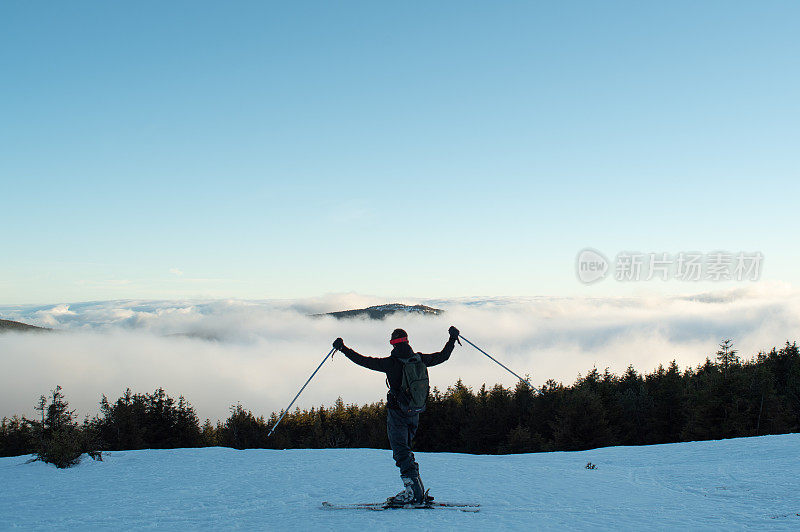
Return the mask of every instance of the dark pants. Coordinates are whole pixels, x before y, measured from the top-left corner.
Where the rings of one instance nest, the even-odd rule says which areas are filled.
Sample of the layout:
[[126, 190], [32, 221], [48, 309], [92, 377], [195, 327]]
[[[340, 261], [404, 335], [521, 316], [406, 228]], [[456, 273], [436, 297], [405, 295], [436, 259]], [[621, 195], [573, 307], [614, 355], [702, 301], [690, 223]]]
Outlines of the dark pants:
[[408, 477], [418, 476], [419, 472], [418, 464], [414, 461], [414, 455], [411, 449], [411, 445], [419, 424], [419, 414], [407, 415], [395, 408], [388, 408], [387, 421], [387, 428], [388, 436], [394, 459], [401, 472], [401, 476]]

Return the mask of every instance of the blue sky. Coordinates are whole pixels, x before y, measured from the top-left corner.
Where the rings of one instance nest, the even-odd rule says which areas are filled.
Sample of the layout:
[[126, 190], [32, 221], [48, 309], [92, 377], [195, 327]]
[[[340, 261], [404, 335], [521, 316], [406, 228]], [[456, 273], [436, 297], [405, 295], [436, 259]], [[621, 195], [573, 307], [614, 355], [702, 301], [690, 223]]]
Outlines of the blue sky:
[[279, 298], [345, 292], [414, 297], [563, 294], [614, 295], [638, 290], [677, 291], [704, 287], [675, 282], [626, 285], [609, 280], [587, 288], [575, 280], [574, 259], [588, 245], [611, 255], [621, 251], [761, 251], [765, 258], [762, 280], [798, 284], [796, 203], [800, 155], [800, 42], [796, 30], [800, 6], [793, 2], [523, 2], [293, 3], [241, 2], [32, 3], [4, 2], [0, 8], [0, 202], [0, 303], [13, 304], [128, 298], [216, 297]]

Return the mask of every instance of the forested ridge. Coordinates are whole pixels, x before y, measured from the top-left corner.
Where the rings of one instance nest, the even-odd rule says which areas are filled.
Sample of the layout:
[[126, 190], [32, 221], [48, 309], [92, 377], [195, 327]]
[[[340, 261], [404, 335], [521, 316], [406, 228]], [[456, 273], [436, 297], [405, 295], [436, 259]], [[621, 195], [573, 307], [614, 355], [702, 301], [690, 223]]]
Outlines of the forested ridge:
[[[800, 432], [800, 356], [795, 342], [742, 360], [727, 339], [713, 357], [694, 368], [680, 369], [674, 361], [647, 374], [640, 374], [632, 365], [621, 375], [593, 368], [569, 386], [550, 380], [534, 391], [521, 383], [511, 389], [498, 385], [473, 390], [459, 381], [445, 390], [432, 389], [417, 435], [414, 450], [497, 454], [565, 450], [579, 450], [612, 445], [637, 445]], [[387, 448], [385, 401], [360, 406], [344, 404], [340, 398], [330, 406], [289, 412], [271, 438], [266, 435], [281, 413], [258, 417], [238, 403], [225, 421], [201, 423], [193, 407], [181, 396], [177, 401], [161, 389], [145, 394], [126, 391], [114, 402], [102, 397], [99, 416], [78, 422], [59, 387], [37, 405], [42, 419], [4, 418], [0, 427], [0, 457], [41, 452], [54, 437], [65, 440], [72, 451], [223, 446], [238, 448]]]

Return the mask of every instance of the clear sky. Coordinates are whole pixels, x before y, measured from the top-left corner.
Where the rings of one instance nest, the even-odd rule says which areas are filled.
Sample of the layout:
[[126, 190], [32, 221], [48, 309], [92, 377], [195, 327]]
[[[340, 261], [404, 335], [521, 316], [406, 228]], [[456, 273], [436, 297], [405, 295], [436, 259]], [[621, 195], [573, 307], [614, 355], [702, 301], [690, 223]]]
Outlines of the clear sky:
[[[797, 195], [800, 190], [800, 4], [796, 2], [283, 2], [5, 2], [0, 12], [0, 304], [19, 304], [123, 298], [215, 297], [300, 297], [336, 292], [432, 297], [477, 295], [614, 294], [631, 288], [609, 280], [587, 288], [575, 280], [574, 259], [588, 245], [612, 256], [619, 251], [761, 251], [765, 258], [763, 279], [799, 284]], [[686, 285], [661, 283], [655, 290], [686, 290]]]

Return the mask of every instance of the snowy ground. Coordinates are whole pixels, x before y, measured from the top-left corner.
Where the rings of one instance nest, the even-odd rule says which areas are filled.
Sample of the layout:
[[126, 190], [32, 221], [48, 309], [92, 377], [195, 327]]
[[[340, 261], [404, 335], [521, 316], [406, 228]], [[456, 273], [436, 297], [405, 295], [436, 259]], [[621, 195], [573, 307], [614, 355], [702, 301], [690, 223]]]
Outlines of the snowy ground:
[[[319, 508], [323, 500], [340, 503], [378, 501], [397, 491], [401, 485], [388, 450], [232, 450], [223, 448], [110, 452], [102, 463], [85, 459], [77, 468], [62, 471], [41, 463], [25, 463], [28, 457], [0, 458], [0, 528], [41, 529], [124, 529], [135, 528], [204, 529], [227, 528], [293, 530], [485, 529], [564, 528], [577, 529], [712, 529], [758, 527], [800, 529], [800, 434], [642, 447], [615, 447], [582, 452], [497, 456], [418, 453], [424, 481], [439, 501], [481, 502], [481, 513], [473, 514], [450, 510], [334, 511]], [[596, 470], [584, 469], [588, 460], [598, 465]]]

